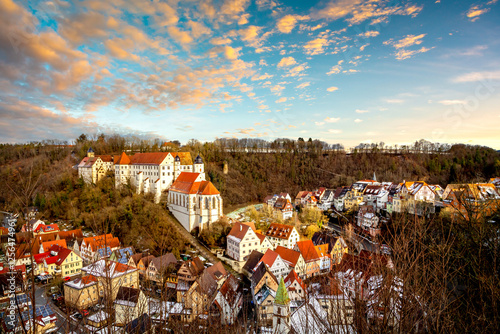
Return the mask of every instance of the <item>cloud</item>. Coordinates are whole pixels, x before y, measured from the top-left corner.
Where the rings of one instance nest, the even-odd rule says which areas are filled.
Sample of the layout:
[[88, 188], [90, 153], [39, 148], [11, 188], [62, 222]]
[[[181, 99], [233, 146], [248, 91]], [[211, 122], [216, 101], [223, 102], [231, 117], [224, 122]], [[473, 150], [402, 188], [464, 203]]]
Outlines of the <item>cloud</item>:
[[485, 71], [481, 72], [474, 72], [463, 74], [451, 80], [454, 82], [457, 83], [476, 82], [479, 81], [496, 80], [500, 80], [500, 71]]
[[266, 73], [262, 75], [255, 75], [250, 79], [253, 81], [257, 81], [269, 79], [273, 77], [275, 75], [273, 75]]
[[373, 30], [371, 31], [367, 31], [363, 33], [358, 34], [357, 36], [360, 37], [364, 38], [375, 37], [379, 35], [380, 33], [379, 31]]
[[282, 97], [274, 102], [278, 103], [282, 103], [287, 101], [287, 98], [286, 97]]
[[325, 47], [328, 46], [329, 42], [326, 38], [319, 37], [306, 43], [303, 47], [305, 51], [306, 54], [311, 55], [316, 55], [321, 54], [325, 52]]
[[292, 76], [292, 77], [296, 76], [301, 75], [301, 73], [307, 68], [303, 65], [299, 65], [290, 69], [288, 73], [288, 76]]
[[214, 45], [220, 45], [231, 44], [231, 39], [224, 37], [215, 37], [210, 40], [210, 43]]
[[306, 87], [310, 86], [310, 82], [304, 82], [296, 86], [297, 89], [302, 89]]
[[468, 17], [471, 22], [475, 22], [482, 15], [488, 12], [489, 12], [490, 8], [485, 6], [493, 5], [499, 0], [492, 0], [484, 4], [474, 5], [470, 7], [468, 11], [466, 13], [467, 19]]
[[321, 126], [325, 124], [325, 122], [315, 122], [316, 127], [317, 126]]
[[327, 117], [323, 120], [328, 123], [335, 123], [339, 121], [341, 119], [339, 118], [333, 118]]
[[444, 105], [450, 105], [465, 104], [468, 102], [464, 100], [442, 100], [437, 102]]
[[339, 89], [338, 88], [338, 87], [333, 86], [328, 88], [327, 89], [328, 92], [333, 92]]
[[192, 36], [195, 38], [199, 38], [204, 35], [211, 35], [212, 33], [211, 29], [207, 27], [202, 23], [190, 20], [187, 22], [187, 26], [190, 27]]
[[298, 21], [306, 20], [310, 17], [307, 16], [291, 15], [286, 15], [278, 20], [276, 25], [278, 30], [282, 33], [286, 33], [287, 34], [291, 32], [294, 28], [296, 25]]
[[391, 6], [391, 2], [379, 1], [347, 0], [331, 0], [322, 8], [317, 8], [312, 11], [311, 16], [314, 19], [323, 19], [336, 20], [344, 18], [351, 24], [358, 24], [364, 21], [371, 19], [373, 24], [385, 21], [390, 15], [398, 15], [416, 17], [424, 7], [410, 4], [403, 6], [397, 3]]
[[188, 32], [179, 29], [178, 27], [174, 26], [168, 26], [167, 30], [170, 36], [180, 44], [183, 46], [187, 46], [193, 42], [193, 39]]
[[292, 57], [285, 57], [281, 59], [277, 66], [279, 68], [288, 67], [297, 64], [296, 60]]
[[271, 88], [271, 92], [275, 93], [279, 95], [285, 88], [285, 87], [280, 85], [276, 85], [272, 87]]
[[240, 37], [240, 39], [244, 42], [249, 46], [256, 48], [260, 48], [262, 45], [263, 41], [265, 37], [261, 34], [262, 29], [263, 28], [258, 26], [252, 25], [251, 25], [246, 28], [242, 29], [241, 29], [236, 32]]
[[422, 43], [422, 39], [427, 35], [425, 34], [421, 34], [419, 35], [408, 35], [404, 38], [400, 40], [396, 41], [395, 41], [391, 39], [387, 41], [386, 40], [383, 44], [387, 45], [391, 45], [395, 48], [397, 49], [406, 48], [414, 45], [418, 45]]
[[356, 109], [355, 112], [358, 113], [362, 114], [363, 113], [368, 113], [369, 111], [370, 110], [366, 110]]
[[395, 41], [391, 39], [382, 43], [386, 45], [391, 45], [397, 50], [395, 54], [397, 60], [402, 60], [407, 59], [417, 54], [426, 52], [432, 49], [432, 48], [423, 47], [419, 49], [415, 50], [407, 50], [407, 48], [415, 45], [419, 45], [423, 42], [422, 38], [426, 36], [426, 34], [422, 34], [418, 35], [408, 35], [402, 39]]
[[328, 132], [334, 134], [341, 134], [342, 132], [342, 130], [336, 129], [329, 129]]
[[358, 118], [359, 119], [355, 119], [354, 121], [355, 123], [359, 123], [363, 122], [363, 120]]
[[385, 102], [391, 104], [401, 104], [405, 102], [404, 100], [400, 99], [386, 99]]
[[340, 73], [342, 69], [342, 66], [341, 66], [344, 61], [345, 60], [341, 60], [339, 61], [338, 61], [337, 65], [333, 66], [327, 74], [327, 75], [336, 74]]

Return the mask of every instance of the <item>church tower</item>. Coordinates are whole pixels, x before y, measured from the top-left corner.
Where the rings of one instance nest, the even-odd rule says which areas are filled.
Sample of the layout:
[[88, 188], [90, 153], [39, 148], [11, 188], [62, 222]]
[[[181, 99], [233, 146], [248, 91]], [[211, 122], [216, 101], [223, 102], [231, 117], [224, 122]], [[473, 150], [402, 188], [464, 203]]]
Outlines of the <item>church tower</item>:
[[290, 332], [289, 326], [290, 320], [290, 306], [289, 308], [290, 301], [287, 290], [284, 283], [283, 277], [282, 276], [277, 290], [273, 308], [273, 334], [286, 334]]
[[93, 149], [90, 147], [87, 152], [87, 157], [94, 157], [95, 155]]
[[202, 175], [202, 179], [205, 180], [204, 165], [202, 158], [201, 158], [199, 154], [195, 159], [194, 161], [193, 170], [196, 173], [201, 173]]
[[181, 161], [179, 156], [177, 155], [174, 160], [174, 182], [180, 174], [181, 173], [181, 169], [180, 167]]

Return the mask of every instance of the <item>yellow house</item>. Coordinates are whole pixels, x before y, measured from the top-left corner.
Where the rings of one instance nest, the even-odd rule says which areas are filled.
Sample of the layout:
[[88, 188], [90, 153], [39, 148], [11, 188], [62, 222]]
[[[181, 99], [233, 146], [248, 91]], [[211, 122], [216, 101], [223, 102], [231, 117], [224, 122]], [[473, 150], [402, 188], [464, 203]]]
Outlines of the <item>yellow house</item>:
[[115, 324], [118, 326], [124, 326], [134, 320], [146, 313], [148, 313], [148, 301], [146, 297], [142, 291], [138, 288], [125, 287], [123, 286], [119, 288], [118, 293], [114, 302], [115, 306]]
[[[138, 288], [139, 284], [138, 269], [114, 261], [106, 260], [100, 260], [90, 265], [82, 268], [83, 278], [65, 283], [65, 299], [68, 304], [73, 305], [94, 305], [100, 300], [105, 303], [114, 301], [121, 286]], [[85, 284], [80, 283], [86, 277]], [[95, 279], [97, 284], [90, 283]], [[80, 300], [81, 297], [85, 300]]]
[[349, 247], [343, 237], [339, 237], [335, 243], [331, 254], [332, 256], [332, 260], [333, 264], [338, 264], [341, 262], [343, 255], [344, 254], [349, 252]]
[[356, 188], [353, 188], [347, 192], [345, 196], [344, 203], [344, 210], [347, 211], [352, 210], [350, 209], [356, 210], [356, 209], [363, 201], [363, 191], [361, 191]]
[[54, 244], [47, 252], [35, 255], [34, 258], [36, 265], [34, 269], [35, 275], [48, 274], [54, 276], [59, 276], [64, 277], [78, 275], [82, 267], [83, 262], [81, 257], [71, 250]]

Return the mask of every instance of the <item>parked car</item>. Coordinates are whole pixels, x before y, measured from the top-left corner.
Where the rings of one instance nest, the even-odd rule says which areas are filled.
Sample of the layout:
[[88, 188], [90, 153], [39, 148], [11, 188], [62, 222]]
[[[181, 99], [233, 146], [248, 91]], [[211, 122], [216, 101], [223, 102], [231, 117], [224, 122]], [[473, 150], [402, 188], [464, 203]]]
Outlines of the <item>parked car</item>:
[[89, 311], [85, 309], [84, 309], [80, 311], [81, 314], [86, 317], [87, 316], [89, 315]]
[[71, 279], [68, 275], [67, 277], [64, 277], [64, 281], [69, 281]]
[[74, 317], [78, 319], [82, 319], [83, 318], [82, 314], [79, 313], [79, 312], [75, 312], [77, 313], [73, 314], [73, 318]]

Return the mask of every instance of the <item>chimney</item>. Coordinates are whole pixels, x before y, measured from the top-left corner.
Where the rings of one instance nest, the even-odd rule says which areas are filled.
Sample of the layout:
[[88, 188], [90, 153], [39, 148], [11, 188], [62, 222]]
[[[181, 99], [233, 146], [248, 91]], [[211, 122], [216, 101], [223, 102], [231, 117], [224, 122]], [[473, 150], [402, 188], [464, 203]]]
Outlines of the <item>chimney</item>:
[[240, 223], [240, 231], [242, 231], [242, 225]]

